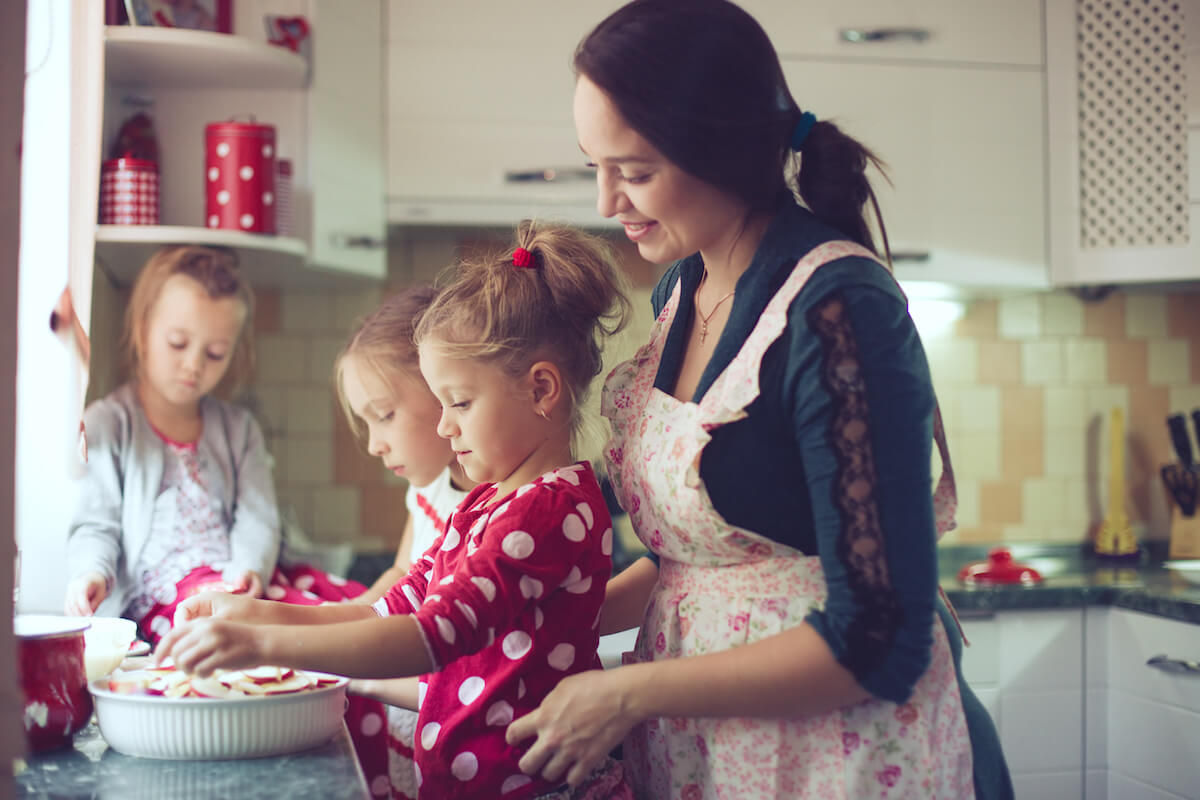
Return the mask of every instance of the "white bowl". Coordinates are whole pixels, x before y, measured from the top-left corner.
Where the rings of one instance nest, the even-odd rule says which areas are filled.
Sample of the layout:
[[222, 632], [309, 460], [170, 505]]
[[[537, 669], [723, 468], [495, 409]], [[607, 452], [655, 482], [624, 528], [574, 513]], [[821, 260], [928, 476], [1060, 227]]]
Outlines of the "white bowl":
[[85, 668], [89, 682], [108, 675], [121, 664], [122, 660], [129, 654], [130, 647], [136, 637], [137, 627], [133, 621], [124, 618], [104, 617], [92, 617], [87, 619], [90, 625], [84, 633], [85, 639]]
[[1163, 566], [1175, 572], [1191, 583], [1200, 584], [1200, 559], [1181, 559], [1177, 560], [1171, 560], [1163, 562]]
[[231, 698], [169, 698], [161, 696], [116, 693], [107, 689], [107, 679], [91, 681], [89, 689], [94, 698], [97, 720], [102, 736], [114, 750], [127, 755], [160, 759], [200, 760], [251, 758], [285, 754], [319, 746], [333, 737], [343, 723], [348, 680], [340, 677], [336, 683], [306, 691], [261, 697]]

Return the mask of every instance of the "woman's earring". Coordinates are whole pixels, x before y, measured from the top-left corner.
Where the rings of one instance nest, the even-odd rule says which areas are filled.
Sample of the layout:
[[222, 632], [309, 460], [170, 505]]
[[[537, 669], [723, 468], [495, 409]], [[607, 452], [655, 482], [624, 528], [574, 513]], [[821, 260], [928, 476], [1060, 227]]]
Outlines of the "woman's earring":
[[547, 413], [544, 409], [539, 409], [537, 413], [546, 421], [551, 421]]

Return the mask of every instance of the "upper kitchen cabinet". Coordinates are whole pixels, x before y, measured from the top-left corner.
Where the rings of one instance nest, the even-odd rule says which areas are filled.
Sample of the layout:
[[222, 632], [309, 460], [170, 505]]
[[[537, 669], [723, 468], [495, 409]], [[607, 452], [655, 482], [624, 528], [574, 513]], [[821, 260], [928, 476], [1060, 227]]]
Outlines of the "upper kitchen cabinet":
[[469, 0], [417, 3], [392, 0], [388, 6], [387, 56], [388, 216], [391, 222], [406, 224], [481, 224], [510, 225], [525, 217], [551, 217], [588, 226], [609, 225], [596, 212], [594, 178], [578, 148], [572, 120], [573, 77], [571, 60], [575, 46], [593, 25], [621, 4], [616, 0], [590, 0], [566, 3], [550, 0], [480, 3]]
[[797, 102], [864, 143], [884, 161], [890, 182], [871, 172], [900, 279], [998, 290], [1048, 287], [1045, 198], [1044, 93], [1041, 4], [1035, 0], [998, 4], [981, 0], [802, 4], [747, 0], [742, 4], [761, 21], [781, 54], [790, 89]]
[[1200, 72], [1200, 4], [1147, 0], [1047, 0], [1049, 190], [1052, 280], [1059, 285], [1138, 283], [1200, 279], [1200, 94], [1194, 83]]
[[[145, 109], [153, 121], [159, 151], [160, 225], [98, 226], [96, 237], [97, 262], [120, 284], [131, 281], [150, 252], [161, 244], [181, 242], [221, 245], [235, 249], [250, 280], [260, 286], [328, 286], [352, 279], [381, 279], [385, 274], [382, 156], [382, 8], [379, 0], [340, 4], [330, 0], [282, 0], [238, 8], [233, 34], [150, 27], [107, 27], [103, 135], [106, 153], [124, 120]], [[275, 128], [277, 158], [292, 161], [291, 231], [285, 236], [252, 233], [205, 227], [205, 126], [230, 120], [268, 124]], [[265, 42], [262, 12], [306, 16], [313, 40], [311, 65], [300, 55]]]

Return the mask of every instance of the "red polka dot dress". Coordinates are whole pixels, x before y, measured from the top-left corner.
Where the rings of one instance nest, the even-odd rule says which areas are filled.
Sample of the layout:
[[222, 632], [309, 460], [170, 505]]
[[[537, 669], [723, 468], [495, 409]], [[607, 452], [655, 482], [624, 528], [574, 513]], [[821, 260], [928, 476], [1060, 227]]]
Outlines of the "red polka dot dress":
[[571, 674], [601, 667], [597, 654], [599, 614], [611, 569], [612, 525], [601, 490], [588, 463], [578, 463], [546, 474], [501, 498], [492, 483], [474, 488], [450, 519], [445, 534], [374, 607], [381, 615], [414, 613], [436, 669], [422, 678], [414, 757], [417, 766], [420, 798], [534, 798], [558, 786], [522, 773], [516, 764], [524, 750], [508, 746], [504, 738], [509, 722], [536, 708], [558, 681]]

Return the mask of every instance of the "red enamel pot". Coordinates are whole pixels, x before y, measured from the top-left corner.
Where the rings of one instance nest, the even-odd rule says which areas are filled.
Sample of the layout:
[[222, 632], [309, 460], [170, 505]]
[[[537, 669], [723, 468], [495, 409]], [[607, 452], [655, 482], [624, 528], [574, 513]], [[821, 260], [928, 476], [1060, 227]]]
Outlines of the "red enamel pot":
[[93, 700], [88, 692], [84, 656], [84, 632], [89, 626], [88, 620], [81, 618], [40, 615], [17, 615], [14, 619], [14, 633], [18, 642], [20, 679], [24, 701], [22, 717], [27, 742], [32, 751], [37, 752], [55, 749], [70, 744], [73, 734], [88, 723], [93, 710]]

